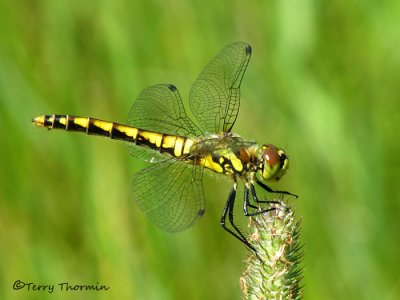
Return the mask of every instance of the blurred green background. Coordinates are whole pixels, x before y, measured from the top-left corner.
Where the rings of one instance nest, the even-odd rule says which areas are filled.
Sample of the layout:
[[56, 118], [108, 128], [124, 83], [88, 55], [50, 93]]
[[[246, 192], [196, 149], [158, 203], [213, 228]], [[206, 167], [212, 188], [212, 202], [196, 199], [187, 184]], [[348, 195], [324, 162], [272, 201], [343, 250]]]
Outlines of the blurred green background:
[[[220, 228], [219, 218], [230, 187], [230, 183], [215, 176], [205, 176], [207, 213], [195, 226], [181, 233], [169, 234], [155, 227], [129, 199], [129, 184], [131, 175], [146, 165], [129, 156], [125, 144], [96, 137], [35, 129], [31, 124], [31, 117], [43, 114], [64, 113], [95, 117], [123, 123], [134, 100], [143, 88], [156, 83], [170, 82], [177, 85], [186, 101], [189, 89], [201, 70], [225, 44], [244, 40], [253, 46], [253, 55], [242, 85], [241, 111], [234, 131], [252, 139], [284, 146], [291, 157], [291, 170], [274, 188], [286, 189], [301, 196], [295, 205], [303, 226], [305, 299], [400, 299], [400, 195], [399, 191], [400, 59], [400, 1], [252, 1], [158, 1], [14, 1], [0, 0], [0, 152], [0, 299], [240, 299], [239, 280], [247, 253], [243, 246]], [[12, 289], [15, 280], [43, 284], [104, 284], [111, 288], [105, 292], [44, 292]]]

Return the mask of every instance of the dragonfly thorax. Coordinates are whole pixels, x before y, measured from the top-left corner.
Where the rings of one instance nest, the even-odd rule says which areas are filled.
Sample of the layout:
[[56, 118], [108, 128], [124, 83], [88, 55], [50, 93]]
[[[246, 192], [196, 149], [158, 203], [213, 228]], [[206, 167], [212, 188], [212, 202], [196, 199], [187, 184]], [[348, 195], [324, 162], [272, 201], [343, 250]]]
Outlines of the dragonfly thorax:
[[287, 156], [283, 150], [273, 145], [269, 144], [263, 144], [259, 150], [258, 155], [259, 162], [258, 166], [258, 170], [263, 179], [269, 181], [278, 181], [286, 172], [289, 166], [289, 161]]

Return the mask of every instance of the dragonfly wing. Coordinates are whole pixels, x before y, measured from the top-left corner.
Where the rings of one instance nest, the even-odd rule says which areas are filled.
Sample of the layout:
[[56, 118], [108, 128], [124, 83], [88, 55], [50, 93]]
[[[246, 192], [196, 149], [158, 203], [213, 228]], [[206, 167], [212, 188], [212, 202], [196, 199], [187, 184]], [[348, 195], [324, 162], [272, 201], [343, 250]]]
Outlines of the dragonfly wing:
[[193, 166], [179, 161], [175, 159], [168, 159], [149, 167], [134, 175], [132, 182], [132, 194], [133, 198], [138, 205], [153, 222], [164, 230], [171, 232], [177, 232], [185, 229], [193, 224], [204, 212], [205, 207], [202, 180], [202, 174], [203, 170], [198, 166]]
[[251, 46], [245, 43], [239, 42], [224, 47], [211, 61], [203, 70], [196, 81], [193, 85], [190, 92], [190, 106], [193, 113], [199, 123], [205, 132], [213, 133], [224, 132], [229, 132], [235, 123], [239, 109], [240, 99], [240, 85], [244, 74], [251, 56]]
[[[180, 95], [176, 87], [171, 84], [157, 84], [144, 89], [139, 95], [132, 107], [128, 116], [128, 125], [138, 128], [168, 134], [192, 137], [201, 135], [201, 131], [190, 119], [186, 114]], [[141, 159], [153, 162], [164, 160], [167, 158], [155, 150], [147, 149], [133, 144], [129, 146], [130, 154]]]

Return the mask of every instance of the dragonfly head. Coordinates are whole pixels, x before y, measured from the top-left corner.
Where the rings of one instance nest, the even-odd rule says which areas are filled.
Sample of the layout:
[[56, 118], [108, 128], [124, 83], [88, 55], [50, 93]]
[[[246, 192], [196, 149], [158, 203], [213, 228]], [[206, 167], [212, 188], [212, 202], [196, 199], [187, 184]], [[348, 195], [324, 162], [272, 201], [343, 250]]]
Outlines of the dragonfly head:
[[259, 169], [260, 174], [264, 180], [271, 181], [278, 181], [286, 172], [288, 168], [289, 164], [289, 160], [287, 156], [283, 150], [276, 147], [276, 146], [269, 144], [265, 144], [261, 147], [259, 155], [260, 161], [258, 171]]

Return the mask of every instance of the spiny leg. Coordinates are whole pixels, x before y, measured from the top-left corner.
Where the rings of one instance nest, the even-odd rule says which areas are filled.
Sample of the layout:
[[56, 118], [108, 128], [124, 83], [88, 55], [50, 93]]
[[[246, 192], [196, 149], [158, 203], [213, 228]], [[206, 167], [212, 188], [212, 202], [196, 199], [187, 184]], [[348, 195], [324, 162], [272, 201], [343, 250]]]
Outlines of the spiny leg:
[[[228, 232], [243, 243], [247, 247], [252, 251], [258, 256], [254, 247], [250, 245], [250, 244], [235, 224], [234, 222], [233, 213], [235, 197], [236, 197], [237, 182], [235, 182], [231, 190], [224, 208], [221, 219], [221, 223], [220, 223], [224, 230]], [[229, 222], [235, 230], [236, 231], [234, 231], [227, 227], [226, 223], [226, 219], [228, 213], [229, 218]]]
[[[267, 191], [271, 193], [276, 193], [283, 194], [291, 196], [293, 196], [297, 199], [298, 197], [299, 196], [286, 191], [274, 190], [272, 189], [262, 182], [255, 176], [254, 177], [256, 178], [254, 178], [257, 184]], [[269, 202], [268, 200], [267, 202]]]
[[[244, 192], [244, 214], [247, 215], [248, 209], [250, 207], [254, 209], [258, 209], [258, 207], [254, 205], [251, 204], [249, 200], [249, 183], [247, 182], [245, 183]], [[252, 186], [251, 184], [251, 188], [255, 188]], [[254, 201], [257, 202], [258, 204], [258, 201]]]
[[[250, 204], [249, 197], [249, 184], [253, 200], [257, 203], [279, 204], [279, 201], [259, 200], [258, 199], [254, 186], [254, 185], [251, 181], [250, 184], [247, 182], [245, 183], [244, 198], [244, 214], [247, 216], [254, 216], [268, 212], [276, 209], [276, 207], [271, 207], [266, 209], [259, 209], [260, 208], [254, 205]], [[254, 212], [249, 212], [249, 207], [260, 210]]]
[[265, 203], [271, 204], [272, 203], [279, 204], [279, 201], [269, 200], [259, 200], [255, 189], [254, 184], [251, 180], [250, 184], [250, 188], [252, 196], [253, 201], [258, 204]]

